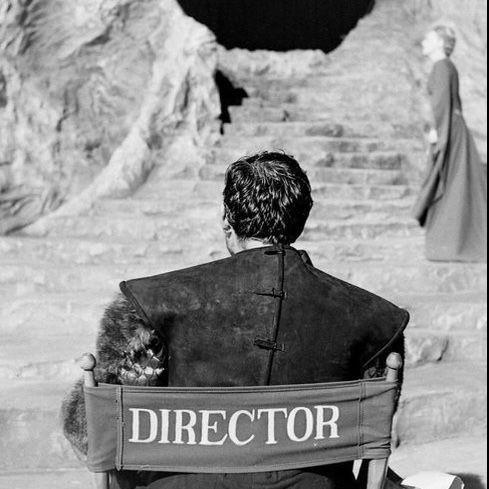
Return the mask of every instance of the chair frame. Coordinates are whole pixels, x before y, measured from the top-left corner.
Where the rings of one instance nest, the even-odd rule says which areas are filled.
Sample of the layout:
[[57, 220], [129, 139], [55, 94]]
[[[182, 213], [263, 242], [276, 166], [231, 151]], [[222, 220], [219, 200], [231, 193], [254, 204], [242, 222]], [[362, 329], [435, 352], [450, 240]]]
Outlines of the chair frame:
[[[386, 479], [388, 471], [388, 465], [389, 459], [364, 461], [363, 462], [368, 464], [366, 489], [384, 489], [386, 484]], [[97, 383], [95, 379], [94, 372], [96, 361], [95, 357], [88, 353], [83, 355], [80, 362], [80, 366], [84, 373], [84, 386], [89, 387], [97, 387]], [[403, 363], [401, 356], [397, 353], [391, 353], [387, 360], [387, 368], [386, 381], [394, 383], [399, 381], [399, 371], [401, 370]], [[94, 480], [96, 489], [110, 489], [110, 472], [94, 473]]]

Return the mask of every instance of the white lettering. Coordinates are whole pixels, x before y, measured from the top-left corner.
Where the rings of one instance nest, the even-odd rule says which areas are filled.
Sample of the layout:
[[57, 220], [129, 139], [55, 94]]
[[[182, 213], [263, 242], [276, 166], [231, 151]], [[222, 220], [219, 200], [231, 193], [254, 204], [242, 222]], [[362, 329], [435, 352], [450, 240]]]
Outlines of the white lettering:
[[[298, 443], [307, 441], [312, 435], [314, 430], [314, 417], [312, 411], [304, 407], [299, 407], [292, 410], [288, 416], [287, 427], [287, 433], [290, 440]], [[304, 412], [306, 421], [306, 425], [305, 434], [301, 437], [297, 436], [296, 431], [296, 417], [300, 412]]]
[[266, 444], [269, 445], [275, 445], [278, 443], [276, 439], [275, 428], [275, 424], [276, 414], [282, 413], [287, 419], [287, 409], [265, 409], [261, 410], [258, 410], [258, 419], [261, 419], [262, 414], [268, 414], [268, 438]]
[[237, 433], [237, 429], [238, 421], [241, 416], [245, 416], [249, 418], [253, 424], [255, 420], [256, 413], [254, 409], [251, 413], [250, 411], [242, 410], [234, 413], [230, 418], [228, 430], [230, 439], [235, 445], [240, 446], [245, 446], [252, 442], [255, 437], [255, 435], [250, 436], [247, 440], [243, 441], [239, 439]]
[[[151, 443], [155, 441], [157, 437], [158, 424], [158, 420], [156, 412], [148, 409], [130, 409], [133, 415], [132, 432], [132, 438], [128, 441], [131, 443]], [[140, 426], [140, 413], [144, 413], [149, 415], [149, 433], [147, 439], [141, 439]]]
[[239, 447], [247, 446], [255, 440], [259, 429], [266, 434], [266, 445], [276, 445], [286, 437], [293, 442], [302, 443], [314, 437], [315, 440], [336, 439], [340, 438], [339, 429], [340, 409], [333, 405], [318, 405], [313, 407], [296, 407], [290, 411], [285, 408], [275, 408], [232, 411], [220, 410], [177, 410], [161, 409], [157, 412], [150, 409], [135, 408], [129, 409], [132, 419], [132, 431], [129, 443], [149, 444], [157, 441], [160, 444], [216, 446], [225, 446], [227, 442]]
[[[340, 412], [338, 406], [329, 406], [314, 406], [317, 411], [317, 431], [316, 440], [323, 440], [326, 438], [324, 433], [324, 429], [327, 425], [330, 429], [330, 434], [329, 438], [335, 439], [340, 438], [338, 431], [338, 427], [337, 423], [340, 417]], [[330, 409], [331, 413], [331, 418], [327, 421], [325, 421], [325, 411]]]
[[[194, 411], [186, 410], [175, 410], [175, 439], [174, 443], [181, 445], [186, 443], [183, 440], [183, 431], [187, 432], [188, 436], [188, 442], [185, 444], [192, 445], [197, 445], [196, 436], [194, 428], [197, 422], [197, 416]], [[186, 425], [183, 422], [183, 416], [188, 415], [189, 420]]]
[[226, 411], [207, 411], [203, 410], [199, 412], [202, 414], [202, 436], [201, 440], [200, 445], [211, 446], [222, 446], [225, 442], [229, 435], [225, 435], [221, 440], [213, 442], [209, 440], [209, 432], [218, 433], [218, 424], [217, 420], [214, 424], [210, 425], [210, 416], [220, 416], [224, 420], [226, 420]]
[[170, 414], [171, 411], [166, 409], [160, 409], [161, 417], [161, 438], [159, 442], [161, 444], [168, 444], [170, 443], [169, 436]]

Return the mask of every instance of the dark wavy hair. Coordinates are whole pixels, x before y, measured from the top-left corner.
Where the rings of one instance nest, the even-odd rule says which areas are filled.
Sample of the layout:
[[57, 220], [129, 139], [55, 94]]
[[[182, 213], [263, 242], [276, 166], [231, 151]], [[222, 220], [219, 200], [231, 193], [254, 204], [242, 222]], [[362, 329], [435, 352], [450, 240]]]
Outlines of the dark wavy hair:
[[255, 238], [271, 244], [293, 244], [302, 233], [313, 204], [310, 183], [306, 174], [293, 157], [281, 152], [263, 152], [252, 156], [243, 158], [231, 164], [227, 170], [225, 178], [224, 201], [224, 216], [233, 228], [239, 238], [244, 239]]

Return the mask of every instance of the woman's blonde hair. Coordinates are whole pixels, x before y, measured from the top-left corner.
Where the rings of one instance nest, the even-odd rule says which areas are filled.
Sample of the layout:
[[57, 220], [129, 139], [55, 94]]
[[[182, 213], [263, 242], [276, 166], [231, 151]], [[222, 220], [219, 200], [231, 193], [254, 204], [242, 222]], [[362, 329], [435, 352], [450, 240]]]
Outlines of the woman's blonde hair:
[[450, 57], [454, 51], [457, 41], [457, 36], [455, 27], [449, 23], [444, 23], [441, 22], [434, 24], [432, 30], [442, 39], [444, 44], [444, 48], [446, 56]]

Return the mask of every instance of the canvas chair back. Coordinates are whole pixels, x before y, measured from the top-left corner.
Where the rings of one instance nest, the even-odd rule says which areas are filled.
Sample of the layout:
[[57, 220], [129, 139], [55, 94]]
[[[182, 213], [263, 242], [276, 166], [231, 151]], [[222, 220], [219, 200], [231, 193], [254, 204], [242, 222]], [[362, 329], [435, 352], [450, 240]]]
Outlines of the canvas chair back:
[[212, 388], [159, 388], [96, 384], [94, 377], [95, 357], [86, 354], [81, 362], [85, 377], [85, 394], [89, 447], [89, 469], [96, 474], [97, 489], [108, 489], [110, 472], [116, 470], [160, 471], [176, 473], [253, 473], [307, 468], [358, 460], [368, 463], [367, 489], [383, 489], [391, 450], [392, 421], [398, 388], [398, 372], [402, 363], [399, 354], [389, 356], [387, 377], [380, 379], [324, 384], [254, 387]]

